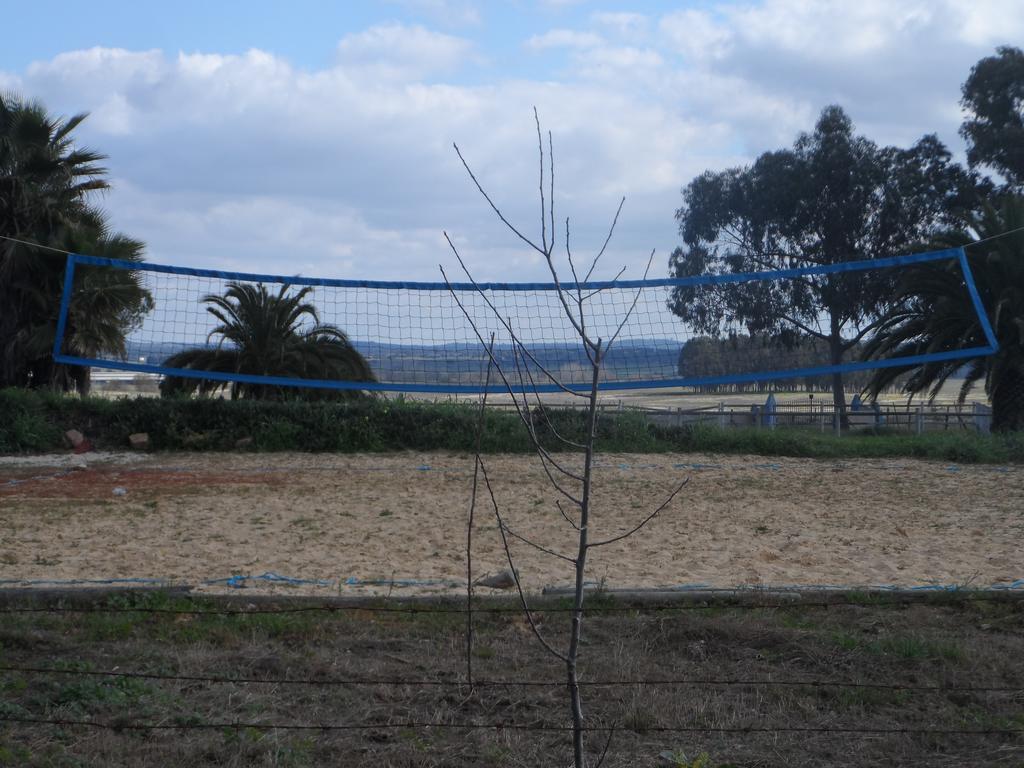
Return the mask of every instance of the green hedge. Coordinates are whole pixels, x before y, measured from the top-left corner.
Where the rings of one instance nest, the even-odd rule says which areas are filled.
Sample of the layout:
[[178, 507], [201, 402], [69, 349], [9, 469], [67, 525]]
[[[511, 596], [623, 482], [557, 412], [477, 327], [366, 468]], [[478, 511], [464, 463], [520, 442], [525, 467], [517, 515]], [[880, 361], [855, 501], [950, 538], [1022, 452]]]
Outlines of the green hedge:
[[[63, 450], [63, 432], [73, 428], [85, 433], [97, 448], [117, 449], [126, 447], [131, 433], [146, 432], [155, 450], [234, 450], [238, 441], [249, 437], [252, 451], [280, 451], [379, 452], [405, 450], [473, 451], [478, 410], [470, 404], [451, 404], [369, 398], [346, 402], [271, 402], [192, 399], [125, 398], [114, 400], [72, 397], [9, 388], [0, 392], [0, 453]], [[598, 428], [600, 451], [652, 453], [671, 451], [830, 458], [878, 457], [920, 457], [955, 462], [1024, 463], [1024, 435], [986, 436], [963, 432], [930, 433], [920, 437], [906, 434], [852, 434], [839, 437], [814, 431], [658, 427], [649, 424], [640, 412], [625, 411], [601, 417]], [[526, 453], [533, 449], [528, 435], [514, 412], [488, 409], [483, 447], [485, 452]], [[585, 426], [580, 411], [550, 410], [550, 424], [540, 419], [537, 427], [545, 445], [556, 451], [560, 446], [553, 433], [579, 442]]]

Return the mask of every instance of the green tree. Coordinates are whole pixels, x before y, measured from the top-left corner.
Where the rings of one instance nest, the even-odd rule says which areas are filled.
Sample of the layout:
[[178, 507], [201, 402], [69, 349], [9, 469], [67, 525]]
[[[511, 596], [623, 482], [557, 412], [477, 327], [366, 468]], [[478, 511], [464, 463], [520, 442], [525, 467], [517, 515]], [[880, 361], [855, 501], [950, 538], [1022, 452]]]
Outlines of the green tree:
[[962, 105], [969, 114], [959, 131], [967, 143], [968, 161], [972, 167], [987, 167], [1002, 175], [1010, 186], [1019, 189], [1024, 187], [1024, 52], [1019, 48], [1006, 46], [997, 49], [997, 55], [981, 59], [972, 69], [962, 88]]
[[[894, 255], [914, 249], [949, 218], [950, 212], [974, 197], [974, 178], [953, 161], [947, 148], [934, 136], [925, 136], [910, 148], [882, 147], [855, 133], [850, 119], [839, 106], [829, 106], [822, 113], [813, 132], [800, 135], [791, 149], [762, 154], [751, 166], [702, 174], [683, 189], [683, 204], [676, 214], [684, 244], [670, 256], [670, 271], [677, 277], [713, 273], [735, 273], [831, 264]], [[732, 332], [815, 339], [828, 343], [828, 364], [840, 364], [881, 319], [894, 279], [883, 272], [810, 276], [795, 279], [675, 289], [668, 306], [699, 333], [719, 336]], [[831, 387], [836, 409], [845, 422], [846, 406], [842, 375], [834, 374]]]
[[[925, 393], [933, 399], [948, 379], [963, 371], [964, 375], [958, 398], [962, 404], [974, 386], [982, 380], [993, 407], [992, 430], [1007, 431], [1024, 429], [1024, 232], [1005, 234], [1024, 227], [1024, 196], [1006, 196], [998, 206], [987, 203], [982, 212], [968, 217], [962, 230], [947, 233], [939, 245], [960, 245], [992, 237], [996, 238], [967, 249], [969, 263], [1000, 348], [996, 354], [972, 359], [965, 368], [962, 360], [935, 362], [917, 366], [879, 369], [874, 375], [866, 391], [874, 397], [900, 375], [910, 373], [903, 388], [910, 393]], [[867, 357], [880, 358], [943, 352], [975, 346], [988, 344], [957, 264], [941, 267], [920, 266], [906, 273], [895, 294], [896, 302], [886, 314], [866, 348]]]
[[[813, 367], [820, 365], [828, 356], [829, 348], [828, 343], [819, 339], [803, 337], [772, 337], [765, 335], [730, 334], [722, 337], [697, 336], [688, 340], [680, 350], [678, 361], [679, 376], [708, 378], [739, 374], [749, 374], [774, 370]], [[830, 383], [829, 376], [805, 376], [782, 381], [761, 380], [724, 385], [702, 385], [699, 390], [710, 393], [720, 392], [809, 391], [828, 391]], [[871, 378], [867, 372], [855, 372], [843, 378], [851, 388], [863, 388]], [[851, 350], [851, 357], [856, 355], [859, 350]]]
[[[321, 323], [315, 306], [305, 300], [313, 289], [307, 286], [292, 294], [284, 284], [275, 295], [262, 284], [229, 282], [224, 295], [207, 295], [203, 299], [208, 311], [219, 323], [208, 335], [210, 342], [216, 338], [216, 346], [185, 350], [169, 357], [164, 364], [168, 367], [225, 373], [345, 381], [375, 381], [374, 375], [368, 363], [352, 345], [344, 332], [335, 326]], [[231, 396], [258, 399], [284, 399], [288, 397], [324, 397], [324, 393], [316, 390], [234, 382], [230, 386]], [[209, 379], [177, 377], [168, 377], [160, 384], [163, 395], [190, 393], [208, 394], [226, 388], [226, 383]], [[337, 397], [351, 396], [358, 393], [332, 390], [331, 395]]]
[[[66, 260], [60, 250], [76, 251], [132, 260], [141, 260], [143, 245], [138, 241], [110, 232], [103, 214], [90, 203], [90, 193], [107, 189], [101, 154], [76, 147], [71, 134], [87, 116], [81, 113], [68, 119], [52, 118], [40, 104], [11, 95], [0, 95], [0, 236], [0, 266], [0, 385], [89, 389], [88, 369], [54, 365], [52, 351]], [[133, 271], [80, 268], [76, 273], [64, 351], [77, 356], [124, 353], [125, 335], [152, 306], [152, 299]]]

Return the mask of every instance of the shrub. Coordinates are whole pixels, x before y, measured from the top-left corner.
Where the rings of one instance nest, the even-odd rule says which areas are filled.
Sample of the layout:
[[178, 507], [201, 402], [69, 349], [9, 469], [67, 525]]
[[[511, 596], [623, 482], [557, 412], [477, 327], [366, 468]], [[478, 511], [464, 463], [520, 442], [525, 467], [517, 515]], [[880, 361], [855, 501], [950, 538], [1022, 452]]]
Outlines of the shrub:
[[[342, 401], [264, 401], [205, 398], [83, 398], [16, 389], [0, 390], [0, 452], [46, 451], [61, 448], [63, 432], [74, 427], [85, 433], [100, 448], [123, 448], [132, 432], [147, 432], [152, 446], [159, 450], [231, 450], [241, 438], [252, 438], [254, 448], [263, 451], [295, 450], [300, 451], [360, 452], [446, 450], [466, 453], [474, 450], [478, 412], [474, 405], [377, 398]], [[639, 410], [600, 414], [597, 439], [604, 451], [650, 453], [670, 451], [837, 459], [863, 457], [913, 457], [959, 463], [1024, 463], [1024, 434], [984, 435], [960, 431], [924, 434], [856, 432], [839, 437], [807, 430], [789, 429], [720, 428], [705, 426], [662, 427], [650, 424]], [[482, 447], [485, 453], [525, 453], [533, 451], [529, 436], [514, 411], [488, 409]], [[549, 408], [548, 421], [538, 415], [535, 426], [542, 442], [553, 451], [561, 447], [554, 434], [581, 442], [585, 429], [584, 414], [578, 410]]]

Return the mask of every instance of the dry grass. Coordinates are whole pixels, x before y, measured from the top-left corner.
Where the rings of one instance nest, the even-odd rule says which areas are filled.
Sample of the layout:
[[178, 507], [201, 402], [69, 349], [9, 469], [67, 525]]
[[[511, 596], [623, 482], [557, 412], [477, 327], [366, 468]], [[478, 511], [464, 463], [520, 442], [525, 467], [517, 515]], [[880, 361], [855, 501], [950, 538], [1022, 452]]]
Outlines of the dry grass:
[[[962, 686], [1016, 686], [1017, 693], [931, 692], [842, 687], [721, 685], [593, 687], [584, 692], [588, 723], [617, 725], [607, 766], [654, 765], [660, 751], [709, 756], [709, 766], [847, 766], [854, 754], [858, 765], [943, 766], [1020, 765], [1024, 757], [1024, 737], [817, 733], [663, 733], [655, 729], [676, 726], [734, 729], [754, 727], [1024, 729], [1024, 604], [944, 600], [938, 603], [893, 607], [869, 604], [777, 609], [722, 607], [673, 612], [640, 611], [594, 615], [586, 621], [583, 679], [839, 680], [862, 683]], [[7, 615], [0, 630], [3, 665], [264, 678], [385, 678], [452, 682], [463, 680], [463, 617], [458, 614], [409, 616], [362, 611], [340, 614], [299, 614], [238, 617], [129, 614]], [[3, 673], [0, 711], [14, 716], [204, 724], [235, 721], [269, 723], [504, 722], [563, 725], [567, 719], [561, 688], [376, 685], [357, 687], [150, 681], [16, 673]], [[340, 733], [224, 729], [143, 733], [8, 724], [0, 730], [0, 765], [71, 766], [215, 765], [220, 766], [528, 766], [565, 764], [570, 753], [566, 734], [485, 729], [468, 732], [438, 728], [376, 728]], [[526, 633], [521, 616], [481, 615], [474, 663], [477, 679], [562, 681], [563, 673]], [[565, 633], [565, 614], [545, 615], [544, 628], [556, 638]], [[167, 607], [169, 598], [148, 596], [130, 604]]]

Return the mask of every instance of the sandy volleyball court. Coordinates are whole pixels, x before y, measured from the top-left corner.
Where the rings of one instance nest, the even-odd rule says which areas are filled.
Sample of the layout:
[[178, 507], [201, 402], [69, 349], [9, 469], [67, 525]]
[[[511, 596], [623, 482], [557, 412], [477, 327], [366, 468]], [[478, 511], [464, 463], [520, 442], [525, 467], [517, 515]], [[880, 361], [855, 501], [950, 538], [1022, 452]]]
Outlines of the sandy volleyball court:
[[[164, 454], [129, 462], [117, 457], [88, 457], [86, 469], [67, 467], [67, 457], [0, 461], [0, 579], [11, 582], [153, 578], [222, 592], [233, 588], [218, 578], [269, 573], [321, 583], [298, 585], [248, 581], [246, 589], [323, 594], [381, 592], [390, 588], [365, 582], [408, 579], [418, 585], [394, 587], [401, 592], [458, 589], [465, 577], [465, 536], [473, 457], [448, 454], [335, 455], [310, 454]], [[671, 507], [634, 538], [592, 551], [590, 576], [613, 587], [701, 584], [724, 587], [740, 585], [1007, 584], [1024, 577], [1024, 470], [1018, 467], [968, 466], [904, 459], [823, 461], [755, 456], [661, 455], [604, 455], [597, 471], [593, 536], [601, 540], [627, 530], [658, 504], [683, 476], [691, 479]], [[503, 514], [512, 529], [554, 550], [572, 555], [572, 531], [553, 506], [555, 497], [533, 456], [490, 456], [486, 460]], [[570, 565], [516, 542], [513, 546], [525, 584], [532, 590], [570, 583]], [[487, 496], [478, 499], [474, 555], [476, 573], [499, 571], [506, 565]]]

